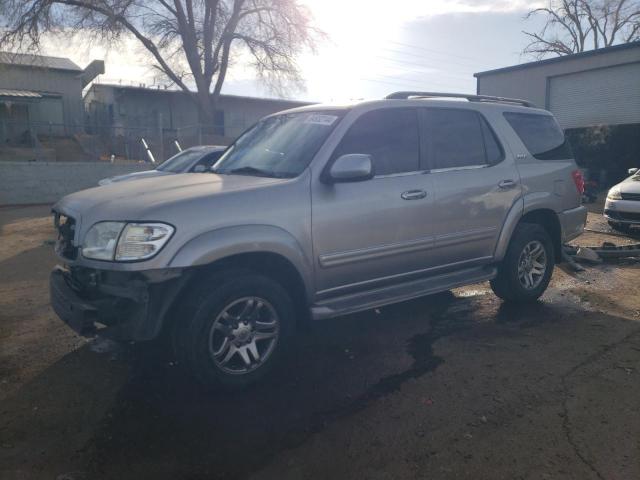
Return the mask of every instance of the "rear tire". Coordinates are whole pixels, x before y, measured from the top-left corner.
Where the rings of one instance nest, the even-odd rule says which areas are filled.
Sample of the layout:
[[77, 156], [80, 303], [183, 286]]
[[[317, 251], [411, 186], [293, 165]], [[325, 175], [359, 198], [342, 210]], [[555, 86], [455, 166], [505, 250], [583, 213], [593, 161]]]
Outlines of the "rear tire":
[[609, 221], [609, 225], [612, 229], [622, 233], [628, 233], [631, 229], [631, 225], [628, 224]]
[[516, 228], [513, 234], [505, 256], [498, 268], [498, 274], [490, 283], [492, 289], [497, 296], [506, 301], [513, 302], [529, 302], [537, 300], [547, 288], [552, 275], [555, 263], [555, 256], [553, 244], [549, 235], [543, 227], [537, 224], [521, 223]]
[[173, 342], [175, 354], [179, 362], [205, 386], [221, 389], [240, 389], [255, 383], [269, 374], [281, 359], [293, 336], [295, 321], [293, 304], [288, 294], [280, 284], [265, 276], [247, 270], [226, 270], [214, 274], [200, 284], [185, 300], [178, 314]]

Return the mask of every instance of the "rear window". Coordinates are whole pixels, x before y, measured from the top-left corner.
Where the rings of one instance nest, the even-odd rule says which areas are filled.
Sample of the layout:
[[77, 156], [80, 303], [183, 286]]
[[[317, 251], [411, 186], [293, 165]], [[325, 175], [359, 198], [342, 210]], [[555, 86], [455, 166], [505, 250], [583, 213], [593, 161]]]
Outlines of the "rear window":
[[569, 143], [566, 139], [563, 132], [554, 117], [547, 115], [521, 113], [505, 112], [504, 116], [531, 154], [536, 158], [540, 160], [560, 160], [573, 158], [573, 154]]

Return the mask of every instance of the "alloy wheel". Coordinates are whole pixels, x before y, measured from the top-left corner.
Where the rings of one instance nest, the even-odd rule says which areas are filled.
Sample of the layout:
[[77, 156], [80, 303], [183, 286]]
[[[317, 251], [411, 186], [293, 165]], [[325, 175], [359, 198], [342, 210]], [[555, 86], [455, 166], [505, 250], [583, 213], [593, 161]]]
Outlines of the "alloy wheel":
[[543, 280], [547, 267], [547, 255], [543, 245], [539, 240], [534, 240], [526, 244], [520, 255], [518, 262], [518, 279], [523, 288], [528, 290], [532, 290], [538, 287]]
[[252, 296], [237, 299], [232, 301], [225, 306], [216, 318], [211, 327], [209, 334], [209, 354], [216, 366], [226, 373], [239, 375], [248, 373], [254, 370], [264, 363], [272, 354], [279, 339], [280, 327], [280, 321], [277, 313], [273, 306], [266, 300], [259, 297]]

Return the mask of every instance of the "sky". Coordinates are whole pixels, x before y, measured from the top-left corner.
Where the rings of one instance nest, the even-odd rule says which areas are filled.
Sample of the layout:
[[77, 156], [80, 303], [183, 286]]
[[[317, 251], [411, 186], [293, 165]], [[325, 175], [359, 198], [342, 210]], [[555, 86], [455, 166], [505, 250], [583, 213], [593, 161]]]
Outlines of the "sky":
[[[316, 53], [304, 52], [298, 60], [305, 86], [300, 90], [289, 90], [279, 95], [258, 81], [253, 71], [240, 63], [234, 66], [227, 76], [222, 93], [268, 97], [282, 96], [287, 98], [323, 102], [338, 102], [379, 98], [398, 90], [413, 90], [475, 93], [476, 84], [473, 73], [534, 60], [520, 54], [527, 42], [522, 30], [538, 30], [542, 19], [524, 20], [526, 12], [544, 2], [533, 0], [398, 0], [393, 2], [373, 0], [301, 0], [312, 12], [316, 25], [327, 34], [328, 39], [319, 45]], [[48, 41], [44, 47], [44, 54], [68, 57], [83, 67], [94, 59], [105, 59], [106, 71], [98, 80], [103, 83], [161, 85], [169, 83], [147, 66], [144, 56], [133, 40], [113, 48], [95, 45], [87, 46], [79, 39], [70, 42]]]

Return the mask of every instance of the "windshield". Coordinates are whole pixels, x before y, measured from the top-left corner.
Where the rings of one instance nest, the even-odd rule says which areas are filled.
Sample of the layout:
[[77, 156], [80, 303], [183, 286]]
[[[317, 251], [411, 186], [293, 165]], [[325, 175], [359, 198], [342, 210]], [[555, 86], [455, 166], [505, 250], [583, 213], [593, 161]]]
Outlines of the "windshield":
[[193, 163], [201, 158], [207, 152], [199, 149], [195, 150], [188, 149], [179, 153], [168, 159], [159, 166], [158, 165], [157, 170], [162, 171], [176, 173], [182, 173], [189, 169]]
[[242, 135], [227, 151], [214, 167], [213, 172], [223, 174], [237, 174], [289, 178], [297, 176], [304, 170], [337, 123], [343, 112], [339, 111], [325, 111], [282, 114], [264, 119]]

